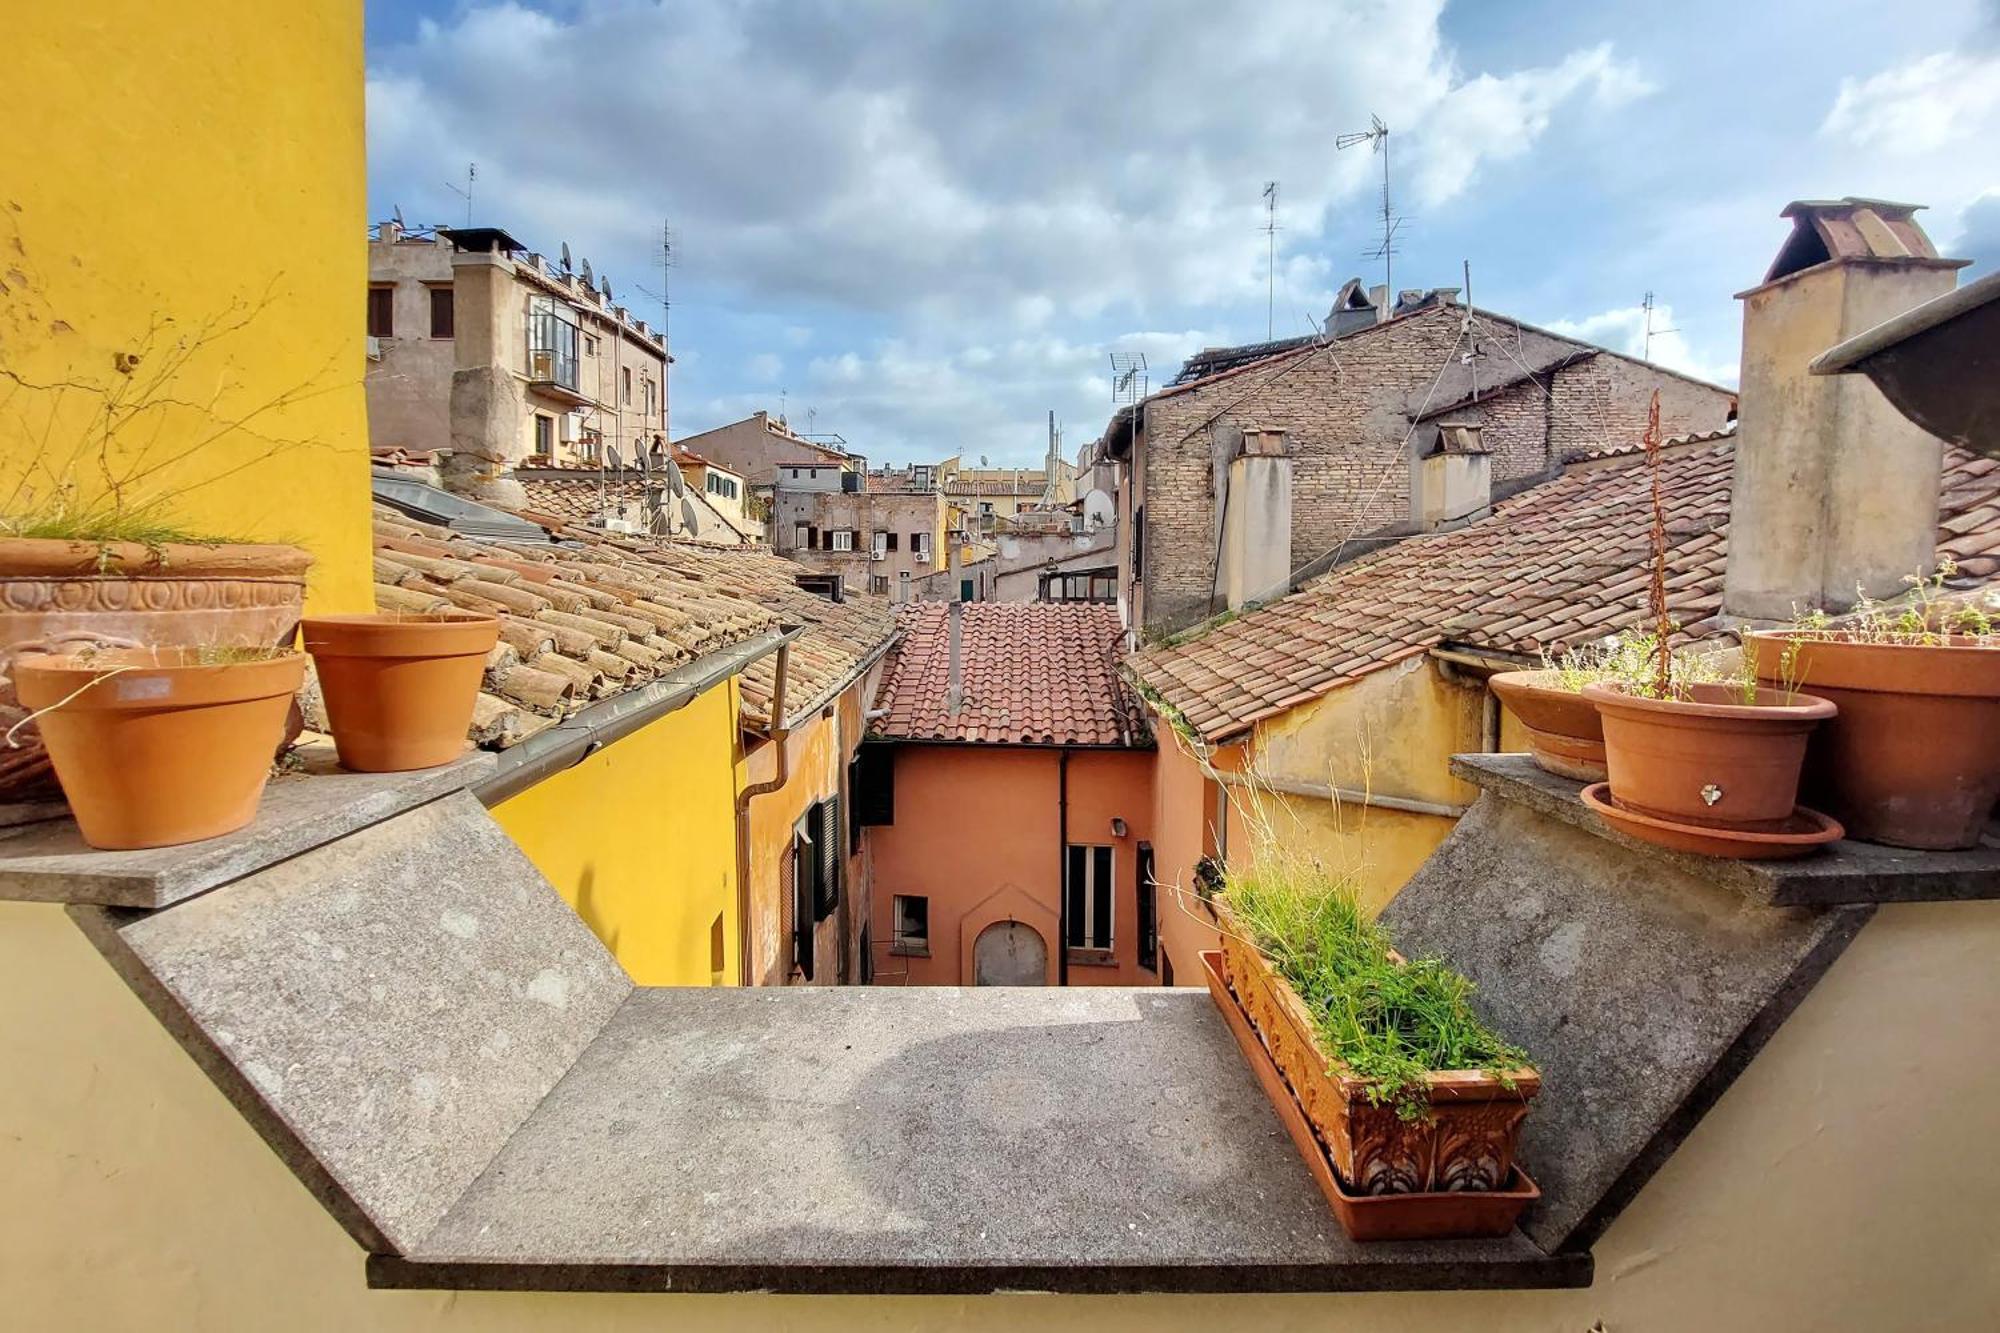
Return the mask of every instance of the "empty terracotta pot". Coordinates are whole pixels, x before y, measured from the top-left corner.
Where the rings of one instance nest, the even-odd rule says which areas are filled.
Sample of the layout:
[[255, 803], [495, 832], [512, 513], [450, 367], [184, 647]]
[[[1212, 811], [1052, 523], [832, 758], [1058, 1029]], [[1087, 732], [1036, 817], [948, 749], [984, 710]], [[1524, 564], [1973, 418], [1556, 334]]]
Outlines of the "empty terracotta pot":
[[1822, 698], [1760, 687], [1754, 703], [1743, 703], [1740, 686], [1720, 684], [1693, 685], [1687, 699], [1652, 699], [1627, 692], [1621, 683], [1600, 682], [1586, 686], [1582, 692], [1600, 712], [1604, 732], [1610, 795], [1620, 807], [1658, 819], [1698, 826], [1745, 829], [1778, 828], [1794, 814], [1808, 737], [1813, 728], [1836, 713], [1835, 705]]
[[431, 614], [388, 614], [309, 617], [303, 622], [304, 646], [313, 656], [341, 765], [351, 770], [369, 772], [403, 771], [439, 766], [463, 752], [486, 657], [497, 641], [500, 623], [492, 616], [447, 612]]
[[[1959, 849], [1976, 845], [2000, 794], [2000, 650], [1958, 637], [1941, 644], [1855, 642], [1834, 632], [1795, 636], [1782, 631], [1749, 635], [1760, 678], [1779, 680], [1786, 676], [1837, 704], [1839, 714], [1813, 736], [1809, 754], [1807, 795], [1842, 821], [1850, 836], [1877, 843], [1920, 849]], [[1798, 639], [1791, 663], [1785, 661], [1787, 641]]]
[[1606, 780], [1603, 731], [1596, 707], [1579, 692], [1562, 688], [1555, 670], [1502, 672], [1490, 677], [1487, 683], [1504, 706], [1515, 715], [1527, 732], [1531, 756], [1539, 767], [1556, 775], [1588, 783]]
[[284, 733], [292, 700], [303, 679], [305, 657], [297, 653], [240, 662], [203, 662], [198, 648], [103, 650], [85, 656], [24, 653], [14, 662], [15, 684], [24, 706], [43, 711], [37, 722], [84, 841], [101, 849], [136, 849], [192, 842], [231, 832], [251, 823]]

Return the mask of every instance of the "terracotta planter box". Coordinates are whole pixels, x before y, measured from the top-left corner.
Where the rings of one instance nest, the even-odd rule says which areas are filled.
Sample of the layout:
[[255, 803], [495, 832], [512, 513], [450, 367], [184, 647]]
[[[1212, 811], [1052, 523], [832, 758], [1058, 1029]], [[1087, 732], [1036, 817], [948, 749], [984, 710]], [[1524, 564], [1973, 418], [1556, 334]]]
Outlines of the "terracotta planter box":
[[1435, 1072], [1428, 1077], [1431, 1116], [1410, 1122], [1400, 1118], [1394, 1106], [1369, 1101], [1369, 1083], [1329, 1060], [1318, 1047], [1306, 1003], [1247, 940], [1225, 901], [1218, 901], [1223, 976], [1316, 1133], [1326, 1144], [1347, 1190], [1362, 1195], [1501, 1190], [1513, 1182], [1518, 1132], [1541, 1080], [1531, 1068], [1514, 1072], [1507, 1081], [1481, 1070]]
[[[300, 619], [310, 554], [295, 546], [243, 544], [205, 545], [169, 543], [153, 549], [137, 544], [0, 537], [0, 722], [9, 725], [23, 715], [8, 664], [17, 646], [40, 643], [55, 648], [92, 641], [162, 647], [196, 646], [283, 647], [292, 643]], [[22, 747], [0, 756], [0, 802], [25, 799], [54, 791], [53, 773], [34, 724], [15, 734]]]
[[1350, 1238], [1359, 1241], [1496, 1237], [1509, 1233], [1525, 1207], [1541, 1197], [1535, 1183], [1517, 1165], [1505, 1190], [1463, 1191], [1365, 1195], [1347, 1188], [1334, 1167], [1327, 1146], [1308, 1121], [1291, 1087], [1287, 1084], [1223, 975], [1223, 955], [1217, 950], [1199, 954], [1211, 993], [1250, 1067], [1314, 1179]]
[[1604, 781], [1607, 776], [1603, 731], [1596, 707], [1579, 692], [1563, 689], [1552, 683], [1559, 674], [1553, 671], [1515, 671], [1499, 673], [1489, 678], [1488, 685], [1528, 733], [1531, 756], [1539, 768], [1562, 777], [1588, 783]]
[[[1839, 712], [1813, 735], [1807, 754], [1807, 799], [1823, 804], [1856, 839], [1934, 851], [1976, 846], [2000, 794], [2000, 650], [1957, 637], [1940, 644], [1854, 642], [1831, 632], [1803, 637], [1788, 670], [1796, 685], [1837, 704]], [[1787, 672], [1784, 657], [1789, 633], [1752, 633], [1745, 642], [1762, 679], [1777, 681]]]

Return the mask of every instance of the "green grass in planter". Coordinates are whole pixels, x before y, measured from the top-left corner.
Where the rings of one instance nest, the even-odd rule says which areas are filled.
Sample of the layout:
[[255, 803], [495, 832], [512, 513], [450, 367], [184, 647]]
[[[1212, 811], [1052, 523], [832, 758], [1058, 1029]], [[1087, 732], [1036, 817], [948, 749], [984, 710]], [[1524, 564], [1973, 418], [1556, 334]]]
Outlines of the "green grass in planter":
[[1528, 1065], [1528, 1055], [1484, 1024], [1469, 1006], [1474, 983], [1435, 958], [1393, 962], [1388, 932], [1366, 918], [1349, 886], [1300, 869], [1254, 868], [1231, 871], [1225, 898], [1252, 941], [1305, 1001], [1323, 1052], [1371, 1083], [1367, 1094], [1375, 1104], [1393, 1104], [1399, 1116], [1413, 1121], [1429, 1114], [1425, 1075], [1450, 1070], [1482, 1070], [1501, 1076]]

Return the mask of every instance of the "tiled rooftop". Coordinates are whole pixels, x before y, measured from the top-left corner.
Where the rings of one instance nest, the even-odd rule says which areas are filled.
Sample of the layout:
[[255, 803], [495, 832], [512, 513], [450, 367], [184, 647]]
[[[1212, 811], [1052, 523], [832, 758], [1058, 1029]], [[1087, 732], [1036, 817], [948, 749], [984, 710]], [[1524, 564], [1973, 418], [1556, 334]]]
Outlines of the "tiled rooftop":
[[[614, 513], [643, 514], [648, 482], [637, 476], [600, 480], [594, 468], [585, 475], [574, 477], [527, 476], [520, 479], [528, 497], [527, 508], [535, 517], [585, 524], [596, 522], [607, 503]], [[711, 504], [699, 488], [689, 487], [683, 496], [661, 495], [661, 503], [674, 506], [689, 502], [701, 511], [702, 530], [744, 536], [740, 529]]]
[[[490, 748], [505, 748], [598, 700], [638, 687], [687, 662], [787, 623], [807, 626], [790, 653], [788, 709], [796, 717], [814, 708], [853, 677], [893, 634], [894, 617], [883, 599], [856, 596], [838, 605], [796, 587], [800, 567], [760, 549], [708, 546], [649, 538], [611, 536], [578, 527], [561, 529], [565, 545], [505, 545], [473, 539], [378, 506], [374, 530], [377, 605], [381, 610], [419, 612], [459, 608], [492, 613], [502, 618], [501, 640], [491, 657], [473, 721], [473, 740]], [[775, 655], [750, 666], [741, 679], [744, 725], [766, 729], [775, 674]]]
[[1122, 633], [1116, 608], [1104, 605], [978, 602], [962, 604], [960, 667], [962, 701], [955, 712], [950, 703], [950, 605], [936, 601], [905, 605], [899, 616], [903, 636], [891, 657], [875, 706], [890, 710], [873, 730], [891, 739], [984, 743], [1125, 746], [1147, 742], [1142, 710], [1117, 669]]
[[[1648, 471], [1637, 459], [1617, 466], [1577, 469], [1497, 503], [1491, 516], [1451, 532], [1412, 538], [1334, 569], [1290, 596], [1215, 626], [1145, 650], [1133, 660], [1133, 672], [1211, 742], [1233, 738], [1261, 721], [1447, 641], [1472, 648], [1527, 656], [1624, 631], [1644, 620], [1650, 520]], [[1728, 440], [1664, 455], [1670, 609], [1690, 639], [1713, 632], [1722, 597], [1734, 444]], [[1956, 558], [1964, 575], [1984, 580], [2000, 572], [2000, 463], [1948, 448], [1940, 517], [1940, 553]]]

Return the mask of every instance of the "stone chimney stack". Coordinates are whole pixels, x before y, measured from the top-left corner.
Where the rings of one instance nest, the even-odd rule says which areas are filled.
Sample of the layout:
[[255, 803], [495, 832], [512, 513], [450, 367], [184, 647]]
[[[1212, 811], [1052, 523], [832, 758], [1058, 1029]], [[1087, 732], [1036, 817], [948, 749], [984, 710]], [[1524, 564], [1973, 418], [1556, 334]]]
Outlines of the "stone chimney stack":
[[1438, 447], [1418, 463], [1418, 484], [1414, 494], [1412, 518], [1420, 530], [1428, 532], [1454, 526], [1491, 513], [1491, 454], [1481, 440], [1481, 424], [1444, 422], [1439, 425]]
[[962, 685], [962, 628], [963, 604], [954, 598], [948, 605], [948, 687], [947, 706], [949, 714], [956, 715], [961, 711], [963, 698]]
[[1873, 385], [1858, 376], [1813, 377], [1807, 365], [1825, 349], [1955, 287], [1957, 270], [1970, 261], [1942, 259], [1913, 216], [1917, 206], [1849, 198], [1791, 203], [1784, 211], [1794, 227], [1761, 285], [1739, 294], [1744, 310], [1739, 405], [1724, 611], [1747, 620], [1787, 620], [1804, 609], [1848, 610], [1862, 593], [1877, 597], [1898, 592], [1904, 576], [1932, 568], [1943, 445], [1897, 412]]
[[1292, 464], [1283, 430], [1244, 427], [1240, 452], [1230, 461], [1223, 529], [1223, 550], [1220, 577], [1230, 610], [1287, 593], [1291, 569], [1292, 491]]
[[445, 488], [483, 502], [518, 508], [526, 503], [526, 492], [511, 472], [528, 450], [520, 425], [524, 418], [524, 395], [515, 370], [520, 356], [508, 314], [516, 295], [513, 263], [502, 249], [469, 250], [456, 247], [451, 259], [454, 311], [453, 370], [450, 395], [451, 455], [440, 471]]

